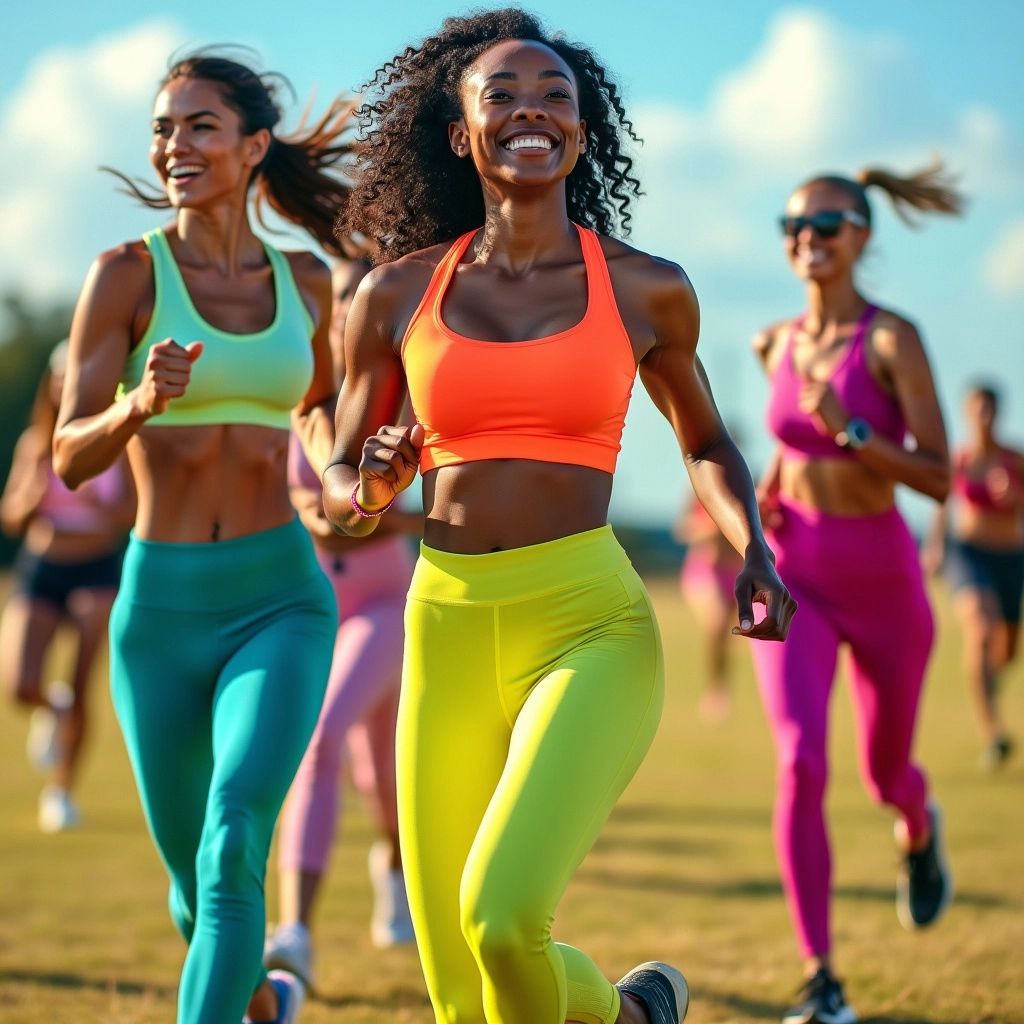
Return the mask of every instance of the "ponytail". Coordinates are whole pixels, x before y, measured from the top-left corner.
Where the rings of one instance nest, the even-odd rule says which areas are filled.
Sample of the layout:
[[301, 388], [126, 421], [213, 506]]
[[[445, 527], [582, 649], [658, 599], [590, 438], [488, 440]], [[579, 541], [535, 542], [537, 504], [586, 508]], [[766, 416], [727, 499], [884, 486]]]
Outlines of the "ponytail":
[[332, 169], [351, 152], [350, 143], [338, 140], [349, 128], [355, 106], [353, 102], [337, 98], [322, 117], [308, 130], [301, 129], [289, 137], [273, 137], [267, 154], [257, 171], [255, 179], [255, 211], [260, 224], [267, 227], [262, 211], [264, 202], [286, 219], [305, 228], [325, 250], [337, 256], [352, 255], [348, 241], [335, 236], [335, 221], [347, 202], [350, 186]]
[[865, 189], [875, 186], [885, 192], [896, 214], [908, 225], [916, 227], [917, 223], [914, 212], [931, 212], [956, 215], [961, 214], [965, 201], [963, 195], [955, 189], [956, 178], [947, 172], [941, 159], [936, 157], [928, 166], [904, 178], [884, 169], [876, 167], [863, 168], [856, 176], [856, 181]]
[[863, 168], [853, 179], [837, 174], [818, 175], [805, 182], [801, 188], [817, 185], [824, 185], [844, 191], [853, 200], [855, 209], [871, 224], [872, 214], [867, 195], [867, 188], [879, 188], [886, 194], [896, 213], [905, 224], [916, 228], [918, 222], [914, 212], [926, 212], [959, 215], [965, 204], [965, 198], [955, 187], [956, 178], [947, 171], [941, 159], [936, 157], [929, 166], [906, 176], [899, 176], [887, 170], [876, 167]]

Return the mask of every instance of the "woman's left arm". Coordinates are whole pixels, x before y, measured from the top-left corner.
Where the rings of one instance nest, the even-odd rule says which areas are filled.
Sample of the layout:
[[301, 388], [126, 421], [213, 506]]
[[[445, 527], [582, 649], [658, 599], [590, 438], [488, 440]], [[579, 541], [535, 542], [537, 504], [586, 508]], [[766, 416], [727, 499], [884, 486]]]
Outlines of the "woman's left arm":
[[[947, 500], [951, 484], [951, 469], [946, 431], [929, 363], [920, 337], [914, 325], [901, 318], [894, 318], [894, 327], [875, 330], [872, 343], [890, 381], [909, 432], [916, 442], [913, 451], [873, 432], [863, 445], [853, 450], [858, 461], [888, 479], [905, 485], [940, 502]], [[847, 430], [852, 415], [842, 407], [828, 382], [811, 381], [802, 386], [799, 401], [802, 410], [817, 417], [825, 429], [835, 437]]]
[[[656, 260], [644, 276], [645, 311], [653, 332], [652, 344], [639, 363], [640, 378], [657, 407], [673, 427], [696, 496], [727, 539], [745, 560], [735, 586], [741, 624], [732, 632], [761, 639], [783, 640], [797, 605], [775, 571], [774, 557], [763, 536], [754, 485], [748, 467], [727, 431], [715, 405], [709, 383], [696, 351], [699, 331], [699, 309], [693, 289], [681, 268]], [[752, 603], [766, 604], [766, 618], [755, 626]]]
[[331, 325], [332, 301], [331, 273], [325, 264], [310, 252], [288, 253], [297, 285], [315, 323], [312, 345], [314, 364], [312, 380], [306, 395], [292, 413], [292, 428], [298, 437], [307, 460], [319, 476], [328, 461], [334, 448], [334, 427], [333, 412], [336, 395], [329, 337]]

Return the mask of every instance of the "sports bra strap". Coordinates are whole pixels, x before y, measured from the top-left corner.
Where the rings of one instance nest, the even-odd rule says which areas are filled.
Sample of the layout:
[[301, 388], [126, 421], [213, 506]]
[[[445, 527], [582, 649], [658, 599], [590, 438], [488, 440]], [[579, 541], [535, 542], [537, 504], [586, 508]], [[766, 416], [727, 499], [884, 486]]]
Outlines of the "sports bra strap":
[[440, 304], [447, 291], [458, 265], [469, 246], [478, 229], [473, 229], [458, 238], [439, 265], [432, 278], [428, 289], [431, 299], [434, 312], [440, 317]]
[[428, 308], [437, 321], [440, 317], [440, 301], [446, 291], [457, 266], [470, 242], [478, 229], [473, 229], [456, 239], [446, 254], [434, 269], [427, 287], [408, 324], [399, 351], [404, 352], [410, 333], [420, 318]]
[[600, 285], [605, 300], [618, 317], [618, 310], [607, 262], [598, 235], [593, 231], [577, 225], [586, 271], [588, 286], [588, 310], [594, 313], [592, 300]]

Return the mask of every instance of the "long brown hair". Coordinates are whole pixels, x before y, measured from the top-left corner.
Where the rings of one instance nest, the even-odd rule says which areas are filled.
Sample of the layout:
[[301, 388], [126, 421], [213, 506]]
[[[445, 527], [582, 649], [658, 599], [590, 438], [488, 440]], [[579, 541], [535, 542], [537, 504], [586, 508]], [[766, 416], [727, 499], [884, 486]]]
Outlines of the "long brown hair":
[[[334, 232], [335, 221], [348, 200], [349, 188], [337, 167], [350, 155], [350, 143], [343, 138], [352, 127], [353, 100], [336, 97], [323, 115], [311, 125], [301, 124], [297, 131], [288, 136], [277, 136], [273, 130], [282, 117], [277, 97], [280, 85], [288, 81], [274, 72], [259, 73], [237, 60], [201, 51], [173, 61], [160, 84], [160, 90], [178, 77], [212, 82], [220, 89], [223, 99], [240, 116], [243, 134], [250, 135], [264, 128], [270, 132], [272, 141], [265, 157], [254, 173], [256, 217], [264, 227], [264, 202], [289, 221], [306, 229], [326, 251], [336, 255], [350, 255], [347, 239], [339, 239]], [[102, 168], [118, 176], [130, 195], [152, 209], [168, 209], [171, 204], [165, 192], [106, 166]]]

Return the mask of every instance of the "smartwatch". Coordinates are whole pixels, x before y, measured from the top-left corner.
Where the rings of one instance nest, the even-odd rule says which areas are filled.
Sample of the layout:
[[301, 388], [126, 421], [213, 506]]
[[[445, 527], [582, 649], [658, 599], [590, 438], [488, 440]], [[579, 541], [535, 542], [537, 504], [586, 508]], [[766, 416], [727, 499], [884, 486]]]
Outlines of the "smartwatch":
[[863, 419], [855, 417], [849, 420], [844, 430], [836, 434], [834, 440], [839, 447], [845, 450], [852, 450], [856, 451], [864, 448], [872, 436], [873, 430], [870, 424]]

